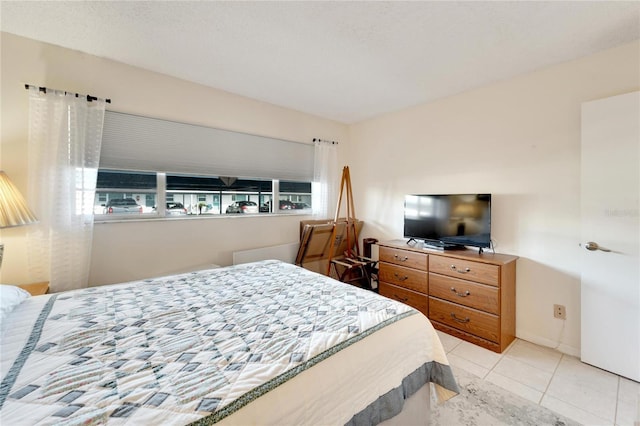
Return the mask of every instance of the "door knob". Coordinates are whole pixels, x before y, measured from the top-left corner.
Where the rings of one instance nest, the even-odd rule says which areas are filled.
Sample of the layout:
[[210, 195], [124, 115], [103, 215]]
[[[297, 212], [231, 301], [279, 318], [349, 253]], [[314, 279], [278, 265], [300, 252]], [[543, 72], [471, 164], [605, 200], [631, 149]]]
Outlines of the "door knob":
[[588, 242], [584, 244], [584, 246], [585, 248], [590, 251], [595, 251], [599, 250], [605, 252], [611, 252], [611, 250], [604, 248], [600, 246], [595, 242]]

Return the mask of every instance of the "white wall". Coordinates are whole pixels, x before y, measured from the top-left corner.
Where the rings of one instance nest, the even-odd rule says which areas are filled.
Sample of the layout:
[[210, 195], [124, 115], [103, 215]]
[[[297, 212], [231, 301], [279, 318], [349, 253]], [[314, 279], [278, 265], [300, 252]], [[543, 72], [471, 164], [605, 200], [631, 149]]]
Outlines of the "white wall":
[[[492, 234], [496, 244], [496, 251], [520, 256], [517, 266], [517, 336], [577, 355], [580, 347], [580, 267], [579, 263], [580, 223], [580, 106], [582, 102], [637, 90], [640, 86], [640, 43], [636, 42], [624, 46], [431, 103], [414, 107], [351, 126], [348, 152], [355, 200], [360, 218], [365, 221], [364, 237], [401, 238], [403, 231], [403, 196], [409, 193], [493, 193]], [[553, 303], [567, 305], [567, 322], [553, 318]]]
[[[339, 123], [279, 107], [108, 60], [5, 33], [0, 33], [2, 69], [1, 82], [1, 121], [0, 166], [26, 195], [27, 179], [28, 93], [24, 87], [25, 83], [113, 99], [109, 109], [283, 139], [310, 143], [314, 137], [340, 141], [340, 149], [347, 145], [347, 127]], [[93, 285], [123, 281], [166, 273], [208, 263], [227, 265], [232, 263], [231, 251], [295, 242], [299, 237], [299, 219], [308, 217], [288, 216], [284, 217], [248, 217], [98, 224], [95, 228], [90, 280]], [[1, 230], [0, 238], [5, 245], [5, 258], [1, 270], [0, 283], [24, 283], [30, 280], [27, 270], [26, 227]]]
[[263, 217], [250, 217], [236, 216], [225, 218], [191, 218], [184, 220], [159, 220], [96, 224], [94, 230], [94, 240], [90, 273], [91, 285], [113, 283], [186, 271], [190, 267], [205, 267], [212, 264], [221, 265], [232, 265], [234, 251], [284, 244], [299, 241], [299, 220], [310, 217], [278, 215]]

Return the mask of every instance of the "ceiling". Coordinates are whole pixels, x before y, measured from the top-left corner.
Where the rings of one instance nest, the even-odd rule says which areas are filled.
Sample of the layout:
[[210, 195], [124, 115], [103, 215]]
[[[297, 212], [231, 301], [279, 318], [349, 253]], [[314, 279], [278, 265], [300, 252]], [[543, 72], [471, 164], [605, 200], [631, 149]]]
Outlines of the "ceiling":
[[593, 2], [477, 1], [366, 2], [346, 1], [225, 2], [221, 1], [1, 1], [0, 27], [3, 31], [96, 55], [248, 97], [346, 123], [356, 122], [479, 87], [553, 64], [573, 59], [640, 39], [640, 2], [597, 1]]

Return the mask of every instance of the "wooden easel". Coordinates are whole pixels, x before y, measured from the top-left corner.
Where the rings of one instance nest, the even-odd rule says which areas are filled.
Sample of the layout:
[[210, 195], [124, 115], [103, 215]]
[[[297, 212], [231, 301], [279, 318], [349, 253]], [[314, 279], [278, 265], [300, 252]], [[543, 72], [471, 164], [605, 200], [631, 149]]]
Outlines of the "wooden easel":
[[[370, 276], [369, 271], [376, 262], [360, 255], [358, 240], [358, 229], [357, 225], [358, 221], [355, 216], [355, 210], [350, 175], [349, 167], [345, 166], [343, 170], [339, 194], [330, 241], [329, 258], [327, 269], [327, 275], [331, 277], [331, 267], [333, 266], [336, 275], [339, 280], [344, 282], [363, 281], [366, 287], [370, 289]], [[341, 257], [333, 258], [335, 247], [335, 242], [338, 235], [338, 230], [341, 226], [345, 226], [346, 240], [346, 250], [338, 255]], [[343, 219], [339, 219], [343, 196], [346, 198], [346, 217]], [[339, 271], [338, 265], [343, 269]]]
[[343, 197], [346, 190], [346, 217], [344, 220], [346, 223], [346, 237], [347, 243], [345, 255], [350, 258], [353, 256], [353, 244], [351, 239], [354, 238], [355, 244], [356, 255], [359, 255], [357, 231], [355, 226], [355, 210], [351, 184], [349, 167], [345, 166], [343, 170], [340, 187], [339, 197], [337, 203], [336, 210], [333, 223], [333, 227], [330, 241], [329, 260], [327, 271], [327, 276], [330, 276], [335, 241], [337, 234], [337, 230], [338, 220], [341, 208]]

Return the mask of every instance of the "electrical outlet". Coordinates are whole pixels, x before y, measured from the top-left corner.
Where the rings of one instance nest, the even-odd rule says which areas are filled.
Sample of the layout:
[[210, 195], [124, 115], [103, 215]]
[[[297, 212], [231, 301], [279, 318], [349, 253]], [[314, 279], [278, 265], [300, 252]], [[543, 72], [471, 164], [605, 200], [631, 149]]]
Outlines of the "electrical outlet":
[[557, 318], [565, 320], [566, 318], [566, 308], [564, 305], [554, 304], [554, 317]]

